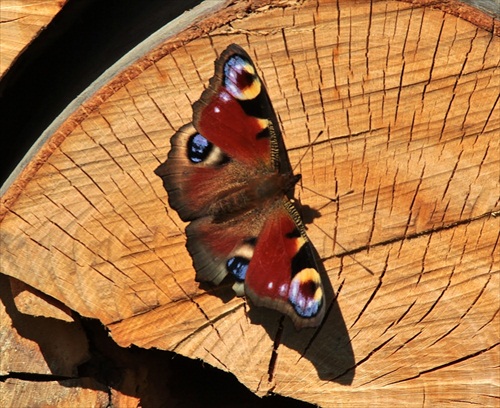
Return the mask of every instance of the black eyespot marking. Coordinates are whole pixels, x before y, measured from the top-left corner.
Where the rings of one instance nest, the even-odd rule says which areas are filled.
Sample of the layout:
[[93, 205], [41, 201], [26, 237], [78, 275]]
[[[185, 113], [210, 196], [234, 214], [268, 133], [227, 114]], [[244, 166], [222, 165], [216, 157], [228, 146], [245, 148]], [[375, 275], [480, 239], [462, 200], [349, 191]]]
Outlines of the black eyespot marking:
[[250, 237], [252, 238], [248, 238], [244, 240], [244, 242], [249, 244], [254, 247], [255, 247], [257, 242], [257, 238], [255, 237]]
[[272, 106], [269, 100], [266, 96], [264, 92], [260, 92], [254, 99], [248, 100], [239, 100], [240, 105], [246, 114], [250, 116], [260, 118], [264, 118], [269, 116], [269, 112], [273, 110]]
[[301, 237], [301, 234], [298, 228], [295, 228], [294, 230], [286, 234], [286, 238], [297, 238]]
[[239, 93], [252, 85], [254, 81], [256, 76], [247, 70], [251, 65], [247, 60], [238, 55], [233, 55], [226, 63], [224, 67], [224, 82], [228, 88], [232, 91], [234, 91], [237, 96]]
[[226, 164], [231, 161], [231, 158], [225, 154], [221, 154], [220, 159], [217, 163], [217, 165], [221, 166]]
[[271, 135], [269, 127], [267, 127], [263, 129], [256, 135], [256, 139], [260, 140], [258, 139], [270, 138]]
[[306, 242], [299, 250], [292, 259], [291, 264], [291, 269], [292, 277], [299, 273], [301, 271], [307, 268], [315, 268], [315, 264], [314, 260], [310, 258], [310, 253], [308, 250], [307, 246], [312, 244]]
[[189, 138], [187, 148], [187, 152], [189, 160], [194, 163], [199, 163], [205, 160], [208, 156], [212, 150], [213, 146], [208, 140], [199, 133], [196, 133]]
[[237, 281], [242, 282], [244, 281], [248, 267], [250, 261], [246, 258], [237, 256], [231, 258], [227, 261], [226, 266], [227, 270], [234, 276]]

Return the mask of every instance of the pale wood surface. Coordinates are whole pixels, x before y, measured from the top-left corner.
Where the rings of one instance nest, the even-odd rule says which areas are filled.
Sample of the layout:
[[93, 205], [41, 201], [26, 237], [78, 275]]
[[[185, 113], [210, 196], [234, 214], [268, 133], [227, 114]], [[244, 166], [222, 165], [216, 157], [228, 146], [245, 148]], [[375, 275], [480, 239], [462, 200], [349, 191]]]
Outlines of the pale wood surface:
[[63, 304], [28, 285], [14, 278], [10, 278], [10, 284], [11, 292], [17, 310], [21, 313], [32, 316], [41, 317], [50, 317], [59, 320], [70, 322], [74, 321], [71, 310]]
[[[8, 296], [10, 285], [6, 276], [2, 275], [0, 279], [0, 292], [2, 300], [0, 307], [0, 319], [2, 326], [0, 333], [0, 375], [4, 376], [10, 373], [27, 373], [43, 375], [51, 375], [63, 377], [76, 376], [78, 365], [86, 361], [89, 357], [87, 341], [80, 327], [74, 324], [70, 325], [61, 319], [39, 319], [19, 311], [11, 297]], [[0, 393], [0, 406], [5, 407], [4, 400]]]
[[[78, 322], [68, 318], [66, 308], [53, 299], [49, 299], [16, 279], [0, 275], [0, 320], [1, 324], [0, 337], [0, 377], [0, 407], [31, 407], [35, 406], [62, 407], [81, 407], [85, 406], [100, 407], [139, 407], [139, 398], [126, 391], [128, 383], [137, 384], [136, 373], [130, 369], [122, 371], [123, 379], [120, 389], [111, 389], [88, 375], [80, 374], [79, 368], [91, 358], [87, 335]], [[104, 378], [109, 367], [100, 367]], [[9, 294], [9, 288], [15, 297]], [[94, 344], [96, 339], [89, 339]]]
[[[81, 315], [96, 318], [108, 327], [117, 344], [169, 350], [204, 361], [231, 373], [259, 396], [270, 391], [326, 406], [386, 406], [404, 401], [406, 406], [434, 406], [459, 400], [492, 407], [499, 395], [499, 263], [498, 252], [499, 227], [500, 37], [446, 12], [399, 2], [306, 2], [259, 8], [246, 15], [237, 7], [209, 16], [211, 23], [196, 25], [203, 35], [182, 44], [173, 39], [125, 72], [68, 119], [2, 199], [2, 271], [55, 298]], [[191, 107], [212, 75], [215, 56], [233, 41], [246, 48], [259, 68], [282, 125], [292, 165], [304, 176], [298, 194], [302, 202], [322, 211], [307, 232], [323, 260], [337, 299], [321, 329], [298, 332], [285, 320], [271, 376], [270, 363], [280, 319], [276, 313], [248, 307], [242, 299], [232, 297], [230, 288], [199, 288], [184, 243], [184, 225], [167, 205], [167, 196], [153, 170], [167, 156], [170, 135], [191, 118]], [[324, 197], [341, 197], [335, 204]]]
[[[99, 408], [109, 407], [110, 400], [106, 388], [95, 381], [91, 379], [42, 382], [25, 381], [14, 379], [8, 379], [7, 381], [0, 383], [0, 401], [4, 407], [27, 407], [32, 406], [36, 402], [38, 406], [55, 407], [78, 407], [89, 406]], [[138, 406], [130, 404], [129, 406]], [[120, 406], [128, 406], [124, 404]]]
[[0, 382], [0, 402], [3, 407], [31, 407], [35, 406], [50, 407], [91, 407], [96, 408], [119, 407], [128, 407], [132, 408], [141, 406], [138, 398], [126, 395], [114, 389], [110, 392], [109, 389], [98, 382], [90, 378], [84, 378], [72, 380], [48, 381], [39, 382], [14, 379], [9, 378], [4, 382]]
[[0, 6], [0, 78], [16, 58], [51, 20], [60, 10], [68, 0], [1, 0]]

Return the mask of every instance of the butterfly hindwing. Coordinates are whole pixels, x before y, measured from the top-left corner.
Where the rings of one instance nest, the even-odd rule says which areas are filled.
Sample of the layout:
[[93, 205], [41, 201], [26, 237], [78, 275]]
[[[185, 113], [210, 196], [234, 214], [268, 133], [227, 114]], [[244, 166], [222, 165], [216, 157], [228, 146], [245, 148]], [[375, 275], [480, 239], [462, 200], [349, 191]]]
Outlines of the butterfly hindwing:
[[187, 241], [187, 247], [193, 259], [198, 281], [210, 281], [217, 285], [229, 272], [236, 277], [244, 275], [253, 254], [253, 248], [264, 223], [267, 211], [256, 209], [248, 213], [218, 222], [212, 217], [204, 217], [191, 222], [186, 229]]
[[282, 202], [279, 207], [270, 214], [262, 229], [257, 240], [252, 260], [249, 265], [245, 278], [245, 292], [257, 306], [265, 306], [276, 309], [290, 316], [297, 328], [318, 326], [323, 318], [325, 309], [324, 291], [319, 272], [319, 268], [315, 252], [307, 236], [301, 219], [294, 206], [286, 197]]
[[163, 179], [171, 207], [177, 211], [182, 220], [191, 222], [186, 229], [187, 241], [186, 246], [192, 258], [198, 281], [210, 281], [217, 285], [228, 273], [236, 279], [235, 290], [239, 295], [244, 291], [254, 304], [276, 309], [290, 316], [297, 328], [319, 325], [324, 313], [324, 297], [315, 252], [305, 233], [305, 229], [295, 207], [289, 200], [293, 195], [293, 187], [300, 177], [293, 175], [277, 120], [266, 90], [250, 57], [241, 47], [233, 44], [224, 51], [215, 63], [215, 73], [199, 100], [193, 104], [193, 122], [182, 127], [171, 139], [171, 149], [166, 161], [154, 171]]

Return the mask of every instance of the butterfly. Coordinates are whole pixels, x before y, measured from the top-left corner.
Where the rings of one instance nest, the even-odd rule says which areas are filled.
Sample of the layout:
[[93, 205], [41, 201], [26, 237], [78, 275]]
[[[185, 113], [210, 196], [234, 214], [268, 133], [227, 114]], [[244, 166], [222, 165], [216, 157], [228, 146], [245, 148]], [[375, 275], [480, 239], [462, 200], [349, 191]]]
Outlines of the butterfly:
[[275, 309], [289, 316], [297, 329], [318, 326], [325, 315], [325, 298], [316, 251], [307, 237], [304, 225], [293, 199], [294, 187], [301, 177], [293, 173], [278, 122], [265, 87], [250, 56], [239, 45], [233, 44], [226, 48], [215, 62], [215, 73], [198, 101], [193, 104], [193, 120], [179, 129], [171, 138], [171, 149], [166, 160], [154, 171], [162, 180], [168, 195], [169, 204], [188, 225], [186, 229], [186, 247], [192, 258], [197, 281], [219, 284], [228, 274], [235, 279], [233, 288], [238, 296], [245, 295], [255, 305]]

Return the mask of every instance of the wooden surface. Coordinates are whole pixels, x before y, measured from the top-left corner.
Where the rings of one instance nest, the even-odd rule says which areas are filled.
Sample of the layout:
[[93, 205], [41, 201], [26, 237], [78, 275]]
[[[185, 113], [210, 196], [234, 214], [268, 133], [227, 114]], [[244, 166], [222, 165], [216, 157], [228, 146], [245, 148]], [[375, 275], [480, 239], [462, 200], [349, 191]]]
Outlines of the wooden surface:
[[0, 27], [0, 78], [10, 66], [15, 59], [53, 18], [60, 10], [66, 2], [66, 0], [31, 0], [28, 2], [24, 0], [2, 0], [0, 7], [0, 18], [1, 22]]
[[[1, 218], [2, 272], [53, 298], [57, 302], [37, 308], [19, 297], [15, 307], [57, 317], [67, 308], [102, 322], [119, 345], [168, 350], [203, 361], [231, 373], [258, 396], [273, 392], [324, 406], [386, 406], [404, 401], [405, 406], [435, 406], [458, 401], [493, 407], [499, 396], [499, 209], [500, 63], [498, 21], [482, 27], [446, 11], [400, 2], [302, 2], [275, 2], [249, 11], [240, 3], [210, 14], [163, 43], [103, 87], [56, 130], [18, 178], [2, 196]], [[232, 296], [230, 287], [198, 287], [186, 248], [183, 224], [168, 205], [165, 191], [152, 170], [167, 156], [170, 136], [191, 118], [191, 103], [197, 100], [213, 73], [213, 60], [227, 45], [234, 42], [244, 46], [257, 64], [281, 123], [291, 162], [304, 178], [297, 191], [302, 202], [322, 212], [307, 229], [323, 261], [336, 297], [320, 330], [295, 331], [289, 321], [266, 309], [257, 309]]]

